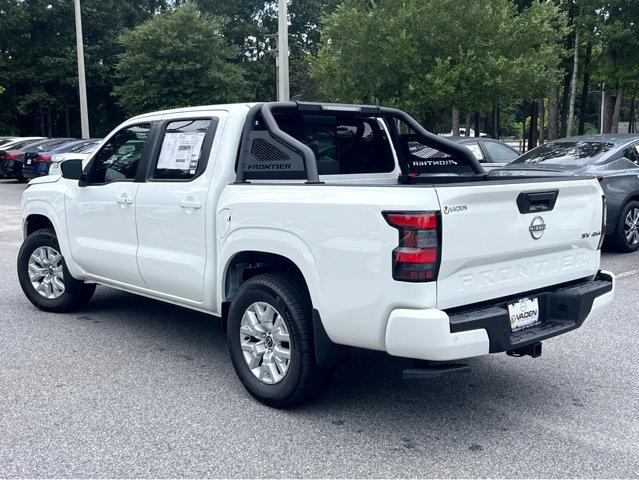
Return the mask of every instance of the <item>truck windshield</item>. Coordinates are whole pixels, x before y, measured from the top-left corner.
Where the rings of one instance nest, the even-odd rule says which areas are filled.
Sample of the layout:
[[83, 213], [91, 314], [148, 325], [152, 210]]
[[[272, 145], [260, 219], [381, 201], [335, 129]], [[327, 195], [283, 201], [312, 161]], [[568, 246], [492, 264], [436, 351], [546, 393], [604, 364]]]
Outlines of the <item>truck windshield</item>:
[[564, 166], [583, 166], [591, 163], [607, 152], [615, 148], [615, 144], [607, 142], [585, 141], [562, 141], [542, 145], [535, 148], [515, 159], [510, 165], [543, 164], [548, 164]]

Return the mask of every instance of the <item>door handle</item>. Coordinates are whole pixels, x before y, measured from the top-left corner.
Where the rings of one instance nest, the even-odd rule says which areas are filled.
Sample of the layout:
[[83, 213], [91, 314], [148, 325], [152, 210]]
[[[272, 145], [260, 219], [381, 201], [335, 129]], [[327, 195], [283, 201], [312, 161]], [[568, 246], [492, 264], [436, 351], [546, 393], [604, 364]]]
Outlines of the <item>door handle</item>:
[[124, 194], [119, 197], [118, 197], [116, 201], [118, 204], [122, 204], [126, 205], [131, 204], [133, 203], [133, 199], [127, 195], [125, 194]]
[[180, 207], [188, 209], [198, 209], [202, 208], [202, 203], [197, 201], [192, 201], [184, 200], [179, 203]]

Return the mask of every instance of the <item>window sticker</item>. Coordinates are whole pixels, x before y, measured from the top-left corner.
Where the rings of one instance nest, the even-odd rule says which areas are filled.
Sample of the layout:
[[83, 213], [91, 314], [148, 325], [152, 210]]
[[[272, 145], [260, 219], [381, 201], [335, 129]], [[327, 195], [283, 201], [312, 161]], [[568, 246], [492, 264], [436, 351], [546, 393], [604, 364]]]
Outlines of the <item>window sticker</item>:
[[190, 174], [194, 174], [197, 167], [205, 135], [205, 132], [171, 133], [166, 132], [157, 166], [158, 169], [181, 170], [189, 171]]

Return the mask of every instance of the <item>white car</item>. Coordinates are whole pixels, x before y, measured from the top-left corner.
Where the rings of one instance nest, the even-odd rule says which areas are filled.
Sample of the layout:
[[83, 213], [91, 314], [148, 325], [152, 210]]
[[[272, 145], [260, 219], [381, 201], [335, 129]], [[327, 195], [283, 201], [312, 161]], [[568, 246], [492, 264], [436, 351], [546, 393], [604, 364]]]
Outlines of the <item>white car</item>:
[[[62, 162], [62, 176], [36, 178], [24, 193], [22, 204], [24, 239], [18, 258], [18, 278], [27, 298], [42, 311], [61, 312], [83, 307], [98, 283], [217, 316], [227, 336], [230, 356], [241, 382], [254, 397], [271, 406], [284, 407], [304, 401], [321, 390], [333, 366], [342, 361], [350, 346], [383, 351], [394, 356], [429, 361], [406, 375], [428, 376], [459, 368], [441, 363], [505, 351], [515, 356], [541, 354], [541, 340], [568, 332], [598, 317], [613, 298], [615, 277], [599, 268], [605, 204], [598, 180], [587, 178], [487, 178], [470, 150], [429, 133], [402, 111], [382, 107], [286, 102], [195, 107], [140, 115], [122, 124], [107, 137], [83, 170], [79, 159]], [[426, 146], [447, 154], [445, 158], [419, 156]], [[420, 165], [421, 175], [408, 175], [408, 164]]]
[[62, 162], [71, 159], [78, 159], [82, 161], [84, 166], [91, 155], [96, 149], [100, 142], [99, 140], [91, 140], [93, 141], [88, 141], [79, 145], [69, 152], [61, 153], [52, 155], [48, 175], [61, 175], [61, 168], [60, 166]]

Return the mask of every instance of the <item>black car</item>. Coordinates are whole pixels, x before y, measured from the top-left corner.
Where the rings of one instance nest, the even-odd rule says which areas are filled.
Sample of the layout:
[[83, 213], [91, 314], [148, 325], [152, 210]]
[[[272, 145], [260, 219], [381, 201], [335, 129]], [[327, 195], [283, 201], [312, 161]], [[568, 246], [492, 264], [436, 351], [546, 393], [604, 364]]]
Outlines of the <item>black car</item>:
[[639, 249], [639, 134], [608, 134], [604, 135], [578, 136], [557, 140], [537, 147], [522, 155], [505, 167], [489, 172], [491, 176], [511, 175], [578, 176], [596, 176], [600, 181], [607, 201], [607, 223], [606, 227], [607, 243], [618, 251], [631, 252]]
[[41, 139], [33, 141], [20, 142], [9, 146], [7, 150], [0, 149], [0, 175], [14, 178], [20, 181], [27, 181], [22, 172], [25, 155], [28, 152], [46, 152], [71, 141], [75, 140], [71, 138], [49, 138], [47, 139]]
[[495, 167], [503, 166], [513, 161], [519, 156], [519, 152], [508, 145], [497, 140], [485, 137], [458, 137], [446, 137], [446, 139], [457, 143], [469, 149], [487, 171]]

